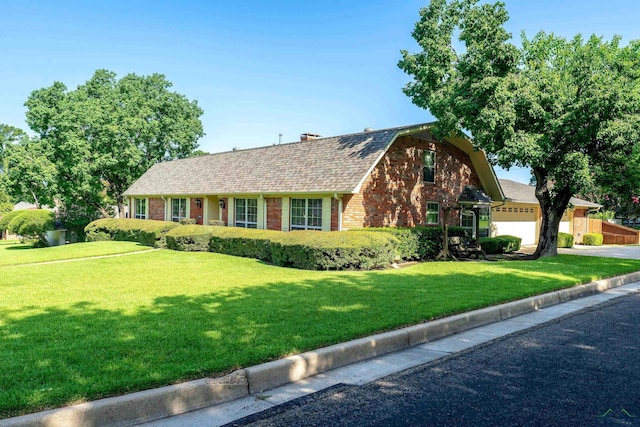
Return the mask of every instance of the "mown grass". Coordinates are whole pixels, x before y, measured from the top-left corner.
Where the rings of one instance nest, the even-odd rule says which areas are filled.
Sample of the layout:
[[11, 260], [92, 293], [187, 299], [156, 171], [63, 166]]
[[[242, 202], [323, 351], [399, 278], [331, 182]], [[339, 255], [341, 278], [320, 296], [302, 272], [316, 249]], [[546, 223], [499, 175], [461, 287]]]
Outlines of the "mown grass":
[[255, 260], [210, 253], [187, 253], [164, 250], [121, 257], [0, 268], [0, 418], [206, 376], [213, 376], [291, 354], [411, 324], [640, 269], [640, 261], [571, 256], [527, 262], [430, 262], [403, 269], [362, 272], [325, 272], [293, 270], [271, 266]]
[[110, 255], [141, 251], [150, 250], [151, 248], [132, 242], [91, 242], [80, 244], [42, 248], [32, 248], [32, 244], [22, 244], [18, 241], [0, 241], [0, 266], [16, 265], [33, 263], [54, 261]]

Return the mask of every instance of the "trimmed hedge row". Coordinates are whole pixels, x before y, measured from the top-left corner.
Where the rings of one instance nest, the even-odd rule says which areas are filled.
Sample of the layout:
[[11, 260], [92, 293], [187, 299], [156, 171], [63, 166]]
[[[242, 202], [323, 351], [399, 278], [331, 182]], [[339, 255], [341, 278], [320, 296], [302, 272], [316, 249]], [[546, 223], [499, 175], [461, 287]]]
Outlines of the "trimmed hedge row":
[[277, 231], [214, 226], [182, 225], [172, 222], [130, 219], [102, 219], [90, 223], [85, 229], [88, 240], [119, 240], [136, 241], [147, 246], [162, 247], [182, 251], [208, 251], [258, 259], [278, 265], [304, 269], [329, 270], [360, 269], [369, 269], [386, 267], [394, 261], [398, 240], [392, 236], [379, 233], [361, 232], [333, 232], [299, 231], [285, 233]]
[[175, 228], [180, 227], [180, 224], [174, 222], [134, 219], [105, 218], [94, 221], [89, 224], [85, 227], [86, 239], [88, 241], [119, 240], [117, 241], [135, 241], [147, 246], [162, 248], [167, 246], [165, 236], [167, 232]]
[[206, 251], [259, 259], [276, 265], [304, 269], [321, 270], [369, 269], [386, 267], [393, 262], [398, 241], [392, 236], [385, 236], [373, 233], [361, 232], [346, 233], [340, 232], [299, 231], [284, 233], [279, 231], [247, 229], [231, 227], [185, 225], [172, 230], [166, 236], [168, 249], [188, 251]]
[[[388, 233], [397, 238], [399, 242], [397, 252], [398, 258], [404, 260], [423, 260], [432, 259], [436, 257], [443, 247], [443, 229], [440, 227], [416, 226], [418, 227], [406, 227], [392, 228], [394, 227], [365, 228], [364, 230], [368, 231]], [[459, 236], [464, 237], [467, 231], [461, 227], [453, 226], [448, 228], [448, 237]]]
[[560, 232], [558, 234], [558, 240], [557, 247], [560, 248], [572, 248], [574, 244], [574, 238], [572, 234]]
[[583, 237], [583, 245], [597, 246], [601, 246], [603, 243], [603, 234], [599, 233], [586, 233]]
[[479, 243], [480, 241], [481, 246], [485, 253], [490, 254], [496, 254], [509, 253], [514, 252], [520, 249], [522, 239], [518, 237], [509, 235], [504, 235], [500, 236], [480, 238]]

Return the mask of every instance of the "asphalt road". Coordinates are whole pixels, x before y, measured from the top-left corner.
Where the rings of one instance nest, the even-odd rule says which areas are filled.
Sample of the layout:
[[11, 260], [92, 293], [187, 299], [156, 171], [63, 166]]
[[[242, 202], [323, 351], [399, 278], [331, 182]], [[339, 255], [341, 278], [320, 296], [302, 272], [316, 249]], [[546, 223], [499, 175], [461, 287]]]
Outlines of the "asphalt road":
[[582, 311], [446, 358], [402, 372], [362, 386], [339, 385], [234, 422], [232, 426], [391, 426], [395, 425], [432, 426], [640, 426], [640, 294], [635, 293]]

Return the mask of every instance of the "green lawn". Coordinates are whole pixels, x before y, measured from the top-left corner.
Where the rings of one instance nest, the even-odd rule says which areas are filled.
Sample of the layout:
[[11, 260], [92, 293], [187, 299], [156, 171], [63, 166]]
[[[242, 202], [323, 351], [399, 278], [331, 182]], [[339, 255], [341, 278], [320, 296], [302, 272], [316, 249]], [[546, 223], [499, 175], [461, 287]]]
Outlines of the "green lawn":
[[[0, 267], [0, 418], [206, 376], [212, 376], [295, 353], [439, 317], [640, 269], [640, 261], [571, 256], [528, 262], [429, 262], [402, 269], [362, 272], [311, 272], [274, 267], [254, 260], [209, 253], [187, 253], [164, 250], [126, 256], [59, 263]], [[81, 250], [86, 244], [66, 246], [71, 251]]]
[[132, 242], [92, 242], [62, 246], [35, 249], [29, 244], [20, 244], [19, 241], [0, 241], [0, 266], [16, 265], [43, 262], [109, 255], [150, 250], [151, 248]]

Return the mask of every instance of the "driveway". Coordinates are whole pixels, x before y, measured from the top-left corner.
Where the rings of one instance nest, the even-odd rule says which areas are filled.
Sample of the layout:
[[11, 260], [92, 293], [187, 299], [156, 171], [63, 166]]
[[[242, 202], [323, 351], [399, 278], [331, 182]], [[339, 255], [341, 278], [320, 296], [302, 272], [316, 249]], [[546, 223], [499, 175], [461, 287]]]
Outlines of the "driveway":
[[557, 249], [559, 254], [581, 255], [618, 258], [640, 259], [640, 245], [614, 245], [592, 246], [575, 245], [574, 247], [569, 249], [561, 248]]

